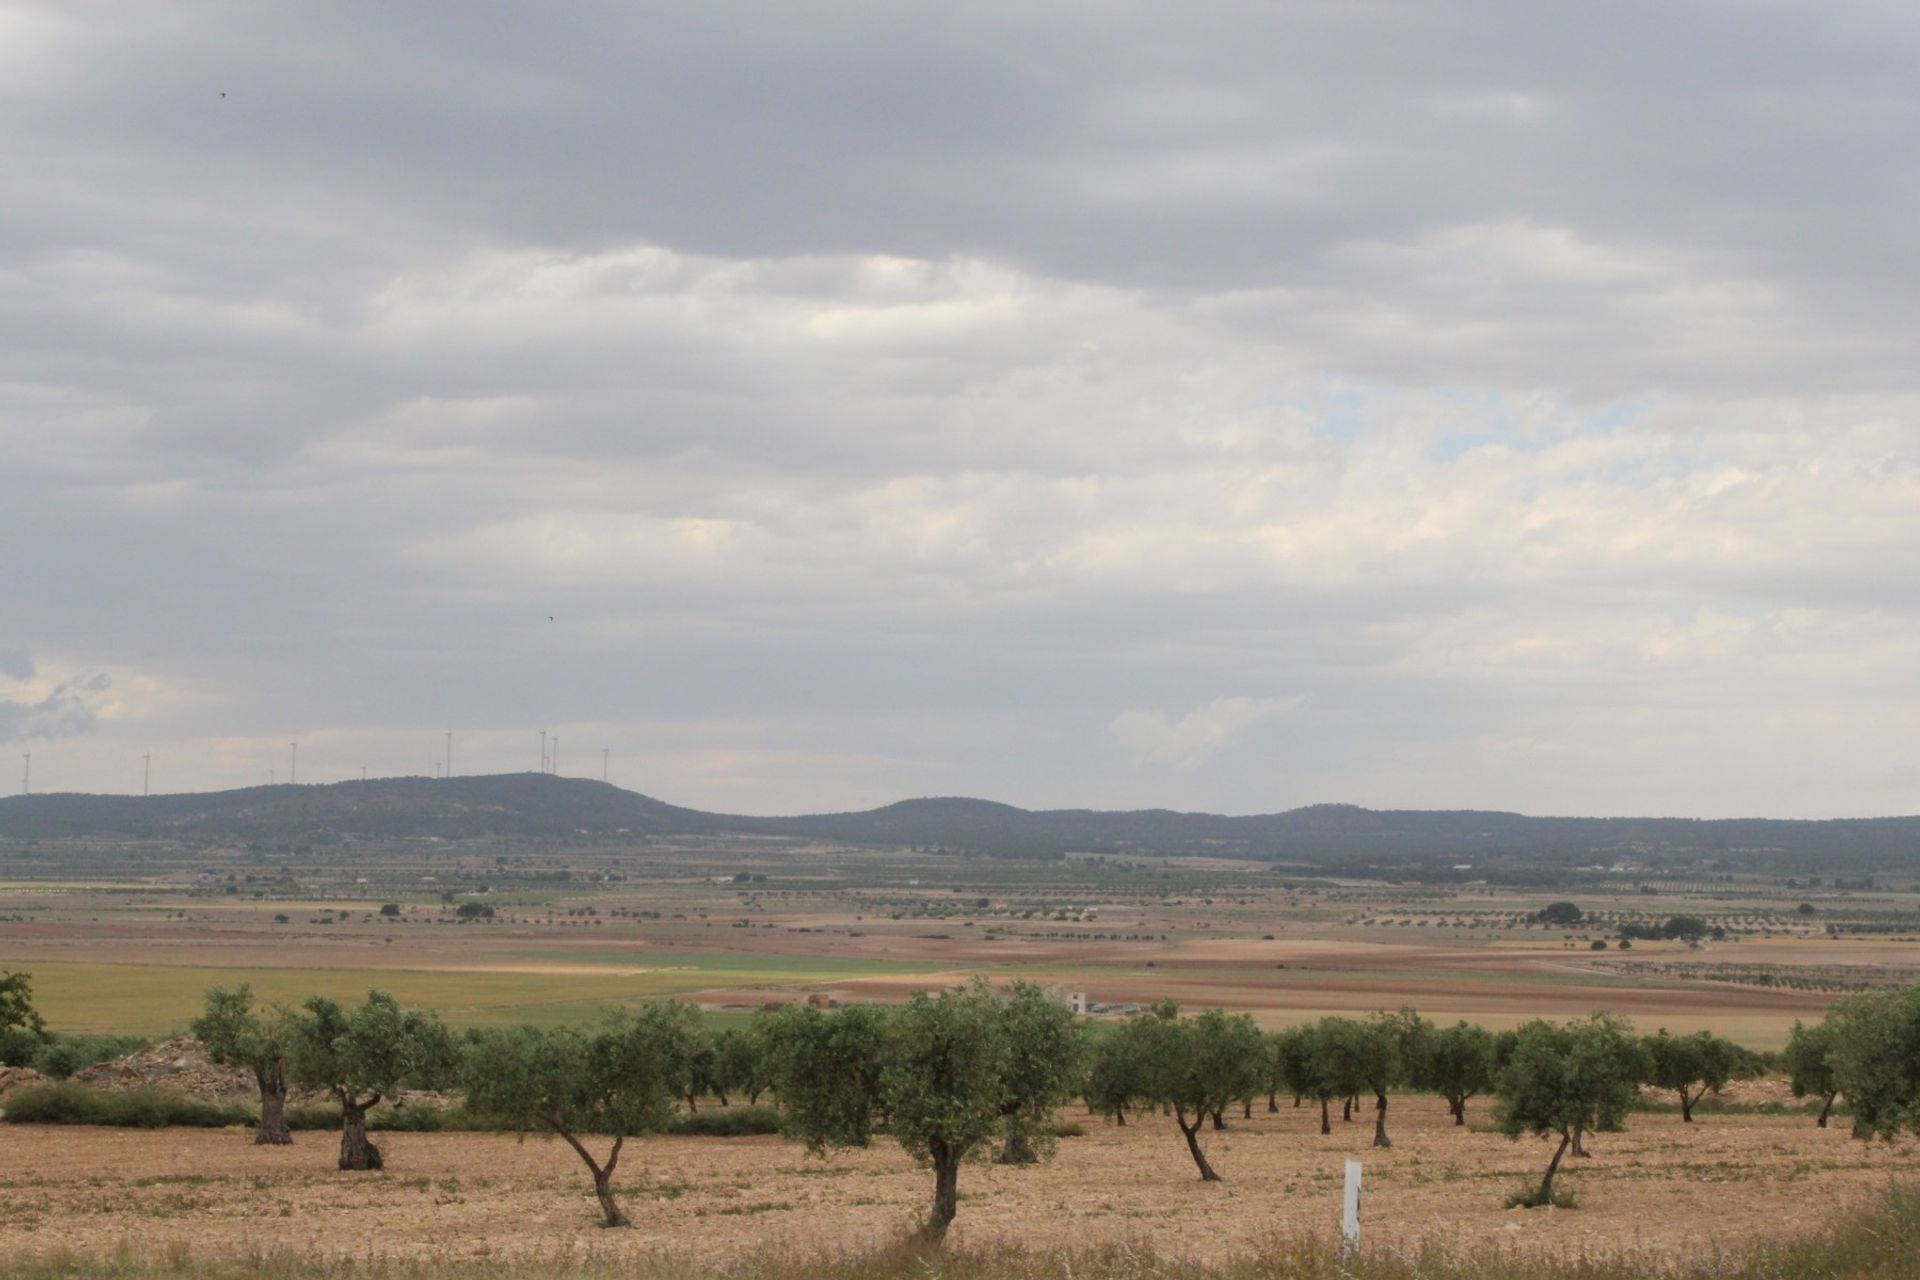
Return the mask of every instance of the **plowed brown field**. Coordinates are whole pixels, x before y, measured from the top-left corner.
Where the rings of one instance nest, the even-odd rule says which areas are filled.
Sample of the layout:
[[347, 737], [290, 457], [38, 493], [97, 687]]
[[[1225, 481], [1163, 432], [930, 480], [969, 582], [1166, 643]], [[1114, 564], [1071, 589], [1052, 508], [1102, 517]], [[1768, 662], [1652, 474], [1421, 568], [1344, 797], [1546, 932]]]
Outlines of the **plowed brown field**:
[[[558, 1141], [482, 1135], [384, 1135], [388, 1172], [355, 1176], [334, 1171], [332, 1135], [303, 1133], [293, 1149], [255, 1149], [245, 1131], [136, 1131], [8, 1126], [0, 1130], [0, 1256], [68, 1247], [86, 1254], [187, 1245], [199, 1256], [289, 1247], [320, 1254], [518, 1258], [590, 1253], [667, 1253], [706, 1262], [772, 1250], [849, 1252], [884, 1243], [908, 1231], [930, 1193], [931, 1180], [892, 1144], [816, 1159], [781, 1139], [652, 1139], [630, 1146], [618, 1176], [636, 1229], [601, 1231], [583, 1168]], [[1034, 1168], [967, 1167], [955, 1240], [966, 1245], [1013, 1239], [1031, 1245], [1152, 1241], [1163, 1254], [1218, 1260], [1273, 1234], [1334, 1237], [1344, 1159], [1366, 1163], [1365, 1231], [1371, 1241], [1501, 1244], [1559, 1250], [1638, 1248], [1690, 1254], [1810, 1231], [1838, 1209], [1868, 1203], [1895, 1178], [1920, 1171], [1920, 1148], [1851, 1141], [1844, 1127], [1820, 1131], [1803, 1115], [1713, 1115], [1690, 1126], [1667, 1114], [1636, 1115], [1628, 1132], [1593, 1139], [1593, 1159], [1572, 1162], [1564, 1183], [1580, 1196], [1577, 1210], [1511, 1211], [1501, 1207], [1509, 1190], [1537, 1179], [1550, 1153], [1546, 1143], [1453, 1127], [1435, 1101], [1404, 1097], [1392, 1105], [1393, 1150], [1372, 1151], [1370, 1114], [1322, 1139], [1310, 1108], [1264, 1114], [1206, 1137], [1225, 1184], [1200, 1184], [1170, 1120], [1147, 1116], [1123, 1129], [1082, 1117], [1088, 1135], [1061, 1141], [1057, 1159]]]

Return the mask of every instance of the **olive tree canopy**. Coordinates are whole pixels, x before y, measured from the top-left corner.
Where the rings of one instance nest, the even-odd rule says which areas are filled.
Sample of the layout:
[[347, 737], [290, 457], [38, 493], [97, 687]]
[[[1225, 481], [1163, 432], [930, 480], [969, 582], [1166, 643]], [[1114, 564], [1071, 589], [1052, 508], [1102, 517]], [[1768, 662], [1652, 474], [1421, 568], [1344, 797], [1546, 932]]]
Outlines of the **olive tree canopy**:
[[1519, 1028], [1495, 1086], [1499, 1099], [1494, 1118], [1513, 1140], [1526, 1133], [1561, 1138], [1532, 1204], [1551, 1204], [1553, 1178], [1577, 1132], [1619, 1130], [1638, 1099], [1639, 1084], [1647, 1072], [1646, 1053], [1628, 1025], [1602, 1012], [1585, 1020], [1560, 1026], [1538, 1019]]
[[882, 1123], [907, 1152], [934, 1171], [936, 1187], [924, 1234], [935, 1240], [943, 1235], [957, 1212], [959, 1167], [1014, 1121], [1030, 1136], [1073, 1079], [1070, 1062], [1062, 1072], [1039, 1060], [1048, 1052], [1073, 1052], [1066, 1021], [1038, 1008], [1039, 994], [1018, 988], [1004, 1000], [978, 979], [967, 986], [933, 995], [917, 992], [905, 1006], [887, 1011], [859, 1005], [830, 1014], [795, 1006], [770, 1021], [766, 1035], [776, 1061], [775, 1086], [788, 1110], [792, 1131], [812, 1148], [867, 1145]]
[[1738, 1073], [1744, 1053], [1738, 1046], [1704, 1031], [1684, 1036], [1673, 1036], [1664, 1027], [1656, 1034], [1643, 1040], [1648, 1057], [1647, 1084], [1676, 1094], [1684, 1123], [1693, 1123], [1693, 1107], [1708, 1093], [1718, 1093]]
[[247, 1069], [254, 1077], [260, 1097], [261, 1117], [255, 1140], [256, 1145], [290, 1145], [293, 1140], [284, 1115], [288, 1089], [288, 1062], [297, 1032], [294, 1013], [283, 1006], [256, 1007], [249, 983], [230, 990], [217, 986], [206, 991], [204, 1012], [191, 1024], [190, 1033], [202, 1045], [212, 1062]]
[[1324, 1019], [1318, 1027], [1317, 1050], [1330, 1081], [1338, 1084], [1340, 1094], [1372, 1093], [1376, 1103], [1376, 1121], [1373, 1145], [1382, 1148], [1392, 1146], [1386, 1130], [1388, 1091], [1399, 1083], [1405, 1070], [1400, 1031], [1389, 1018], [1378, 1017], [1364, 1021], [1337, 1017]]
[[1046, 1123], [1053, 1112], [1070, 1098], [1082, 1078], [1086, 1056], [1084, 1032], [1067, 1004], [1031, 982], [1014, 981], [1002, 997], [999, 1019], [1008, 1057], [1004, 1068], [1001, 1105], [1004, 1141], [1000, 1157], [1002, 1163], [1033, 1163], [1052, 1143]]
[[1455, 1125], [1465, 1125], [1465, 1102], [1490, 1087], [1494, 1075], [1495, 1037], [1485, 1029], [1463, 1020], [1452, 1026], [1436, 1030], [1426, 1039], [1422, 1056], [1415, 1065], [1413, 1083], [1446, 1099]]
[[1831, 1058], [1834, 1038], [1832, 1025], [1825, 1022], [1808, 1026], [1797, 1020], [1782, 1056], [1795, 1097], [1817, 1096], [1823, 1101], [1816, 1123], [1818, 1127], [1826, 1128], [1838, 1090]]
[[1902, 989], [1865, 992], [1837, 1001], [1828, 1018], [1832, 1038], [1828, 1056], [1832, 1067], [1833, 1081], [1852, 1109], [1858, 1136], [1892, 1138], [1904, 1131], [1920, 1132], [1920, 983]]
[[457, 1058], [452, 1038], [434, 1014], [401, 1008], [390, 994], [372, 990], [363, 1004], [348, 1011], [328, 998], [316, 996], [304, 1002], [304, 1015], [294, 1019], [290, 1064], [294, 1083], [328, 1091], [343, 1107], [341, 1170], [374, 1170], [383, 1167], [382, 1153], [366, 1138], [366, 1112], [404, 1086], [432, 1089], [451, 1074]]
[[1146, 1098], [1169, 1106], [1202, 1181], [1221, 1181], [1198, 1141], [1198, 1132], [1205, 1119], [1237, 1099], [1259, 1090], [1266, 1076], [1266, 1044], [1253, 1019], [1212, 1008], [1192, 1017], [1181, 1017], [1177, 1004], [1167, 1000], [1131, 1023], [1125, 1033], [1140, 1037], [1146, 1068]]
[[46, 1038], [44, 1022], [32, 1003], [30, 975], [0, 970], [0, 1065], [25, 1065], [41, 1048]]
[[[557, 1134], [573, 1149], [590, 1171], [607, 1227], [629, 1225], [614, 1198], [611, 1183], [626, 1139], [661, 1129], [671, 1117], [674, 1101], [686, 1091], [699, 1030], [698, 1009], [680, 1002], [654, 1002], [635, 1014], [619, 1011], [593, 1031], [523, 1027], [481, 1034], [468, 1047], [463, 1072], [469, 1110], [521, 1130], [543, 1128]], [[587, 1135], [607, 1135], [613, 1140], [604, 1161], [595, 1158], [583, 1141]]]

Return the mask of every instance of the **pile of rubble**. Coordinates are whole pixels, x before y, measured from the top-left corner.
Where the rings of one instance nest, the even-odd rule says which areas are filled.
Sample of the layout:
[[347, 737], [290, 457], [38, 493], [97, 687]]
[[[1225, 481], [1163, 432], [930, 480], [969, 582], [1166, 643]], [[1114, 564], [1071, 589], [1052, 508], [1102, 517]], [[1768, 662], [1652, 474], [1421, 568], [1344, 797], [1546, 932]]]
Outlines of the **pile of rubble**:
[[1803, 1101], [1795, 1098], [1789, 1081], [1783, 1078], [1762, 1078], [1731, 1082], [1719, 1095], [1723, 1102], [1734, 1104], [1753, 1105], [1779, 1104], [1794, 1105]]
[[[151, 1088], [212, 1102], [256, 1102], [259, 1096], [257, 1084], [250, 1070], [213, 1064], [199, 1042], [189, 1037], [175, 1037], [114, 1060], [89, 1067], [73, 1074], [73, 1082], [95, 1089], [128, 1091]], [[455, 1105], [459, 1099], [444, 1093], [416, 1090], [395, 1091], [386, 1101], [391, 1104], [445, 1109]], [[289, 1106], [320, 1106], [333, 1101], [327, 1091], [293, 1091], [288, 1098]]]
[[73, 1075], [74, 1082], [96, 1089], [128, 1091], [151, 1087], [208, 1101], [251, 1100], [259, 1094], [251, 1073], [241, 1068], [220, 1066], [211, 1062], [198, 1042], [185, 1036], [163, 1041], [120, 1058], [83, 1069]]
[[44, 1076], [30, 1067], [11, 1067], [0, 1065], [0, 1099], [13, 1092], [40, 1086], [51, 1082]]
[[[1803, 1100], [1795, 1098], [1788, 1081], [1779, 1077], [1732, 1081], [1717, 1094], [1709, 1093], [1697, 1104], [1697, 1110], [1709, 1112], [1720, 1106], [1734, 1105], [1738, 1106], [1799, 1105]], [[1640, 1091], [1643, 1102], [1659, 1104], [1675, 1104], [1677, 1100], [1674, 1090], [1657, 1088], [1642, 1084]]]

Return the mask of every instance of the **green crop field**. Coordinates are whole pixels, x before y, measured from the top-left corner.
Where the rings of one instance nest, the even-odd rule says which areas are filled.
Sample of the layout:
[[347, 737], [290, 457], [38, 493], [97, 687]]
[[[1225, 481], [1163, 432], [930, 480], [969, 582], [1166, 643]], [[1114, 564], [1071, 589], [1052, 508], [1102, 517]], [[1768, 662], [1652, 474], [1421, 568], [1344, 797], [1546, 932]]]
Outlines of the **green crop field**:
[[730, 957], [675, 954], [655, 957], [622, 956], [618, 968], [608, 956], [606, 973], [514, 970], [460, 971], [393, 968], [324, 968], [226, 967], [56, 962], [16, 964], [0, 958], [0, 967], [31, 970], [35, 999], [51, 1029], [59, 1032], [164, 1035], [182, 1029], [200, 1010], [207, 987], [247, 983], [265, 1000], [296, 1002], [312, 994], [355, 1000], [371, 988], [389, 991], [406, 1004], [431, 1008], [456, 1027], [528, 1023], [550, 1025], [590, 1020], [611, 1008], [722, 985], [787, 986], [820, 984], [880, 972], [912, 972], [911, 968], [788, 957]]

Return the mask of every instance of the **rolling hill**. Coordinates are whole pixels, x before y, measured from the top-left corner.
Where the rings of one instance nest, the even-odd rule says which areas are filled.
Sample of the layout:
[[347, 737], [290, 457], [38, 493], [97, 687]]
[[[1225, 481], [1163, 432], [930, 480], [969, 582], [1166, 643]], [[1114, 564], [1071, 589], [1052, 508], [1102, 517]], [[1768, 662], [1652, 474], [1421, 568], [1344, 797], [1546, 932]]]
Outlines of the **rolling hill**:
[[1156, 809], [1128, 811], [1032, 810], [966, 797], [917, 798], [866, 811], [767, 818], [707, 813], [593, 781], [530, 773], [433, 779], [402, 778], [150, 797], [53, 794], [0, 799], [0, 839], [120, 838], [328, 843], [347, 838], [648, 836], [737, 834], [782, 836], [869, 845], [930, 847], [1032, 857], [1084, 853], [1214, 854], [1317, 863], [1397, 864], [1523, 856], [1559, 864], [1650, 855], [1793, 864], [1836, 863], [1871, 867], [1920, 865], [1920, 817], [1824, 820], [1535, 817], [1506, 812], [1463, 810], [1379, 810], [1323, 804], [1263, 815], [1230, 816]]

